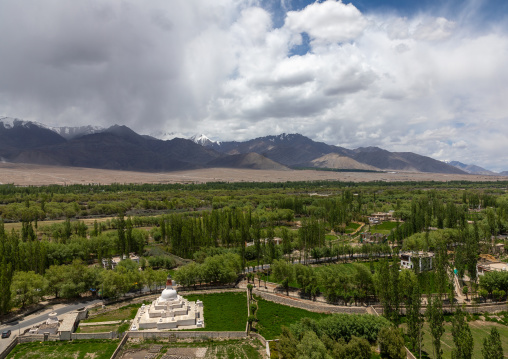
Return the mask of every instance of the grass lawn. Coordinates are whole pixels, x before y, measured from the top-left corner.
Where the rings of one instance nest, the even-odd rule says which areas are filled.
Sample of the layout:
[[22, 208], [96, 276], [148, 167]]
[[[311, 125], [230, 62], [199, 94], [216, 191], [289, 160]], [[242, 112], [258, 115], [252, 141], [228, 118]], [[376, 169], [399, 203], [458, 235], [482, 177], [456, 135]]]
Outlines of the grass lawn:
[[119, 324], [114, 324], [110, 325], [103, 325], [83, 326], [79, 326], [76, 331], [76, 333], [96, 333], [105, 332], [118, 331]]
[[[357, 272], [353, 263], [334, 263], [336, 264], [332, 264], [316, 266], [315, 268], [318, 272], [324, 268], [328, 266], [331, 266], [340, 268], [340, 271], [348, 275], [353, 275]], [[364, 266], [368, 269], [372, 269], [376, 270], [379, 266], [379, 262], [377, 261], [372, 261], [370, 262], [355, 262], [355, 264], [359, 264]]]
[[338, 239], [339, 238], [335, 235], [330, 234], [326, 234], [325, 237], [326, 240], [333, 241]]
[[203, 301], [204, 311], [204, 316], [205, 328], [201, 328], [196, 330], [211, 331], [245, 331], [247, 320], [247, 298], [245, 292], [227, 292], [225, 293], [218, 293], [183, 295], [190, 301], [195, 301], [198, 299]]
[[361, 225], [357, 223], [350, 222], [345, 229], [345, 233], [348, 234], [355, 232]]
[[[121, 307], [118, 309], [103, 313], [91, 318], [84, 319], [80, 322], [87, 323], [104, 322], [109, 321], [126, 320], [130, 320], [134, 318], [137, 312], [137, 310], [141, 307], [142, 303], [132, 304]], [[149, 304], [150, 302], [145, 301], [145, 304]]]
[[17, 345], [9, 355], [7, 359], [84, 359], [90, 358], [99, 359], [109, 359], [118, 345], [118, 340], [73, 340], [75, 341], [51, 342], [37, 342], [21, 344]]
[[308, 317], [316, 320], [327, 316], [327, 314], [311, 312], [301, 309], [287, 306], [264, 300], [263, 298], [257, 297], [258, 303], [258, 309], [256, 313], [258, 321], [256, 325], [259, 334], [261, 334], [267, 340], [278, 338], [281, 332], [281, 325], [288, 326], [296, 322], [305, 317]]
[[[496, 323], [481, 321], [470, 321], [469, 325], [474, 342], [474, 347], [473, 358], [482, 358], [481, 349], [483, 345], [483, 341], [490, 333], [491, 328], [495, 326], [499, 332], [505, 356], [508, 355], [508, 327]], [[445, 332], [441, 338], [443, 354], [443, 359], [450, 359], [452, 350], [454, 346], [451, 330], [451, 323], [445, 323]], [[433, 354], [433, 349], [429, 327], [428, 323], [424, 323], [423, 349], [427, 354], [429, 358], [436, 358]]]
[[[391, 230], [397, 227], [398, 222], [383, 222], [383, 223], [375, 225], [370, 226], [370, 232], [373, 233], [390, 234]], [[400, 221], [399, 224], [401, 224]]]

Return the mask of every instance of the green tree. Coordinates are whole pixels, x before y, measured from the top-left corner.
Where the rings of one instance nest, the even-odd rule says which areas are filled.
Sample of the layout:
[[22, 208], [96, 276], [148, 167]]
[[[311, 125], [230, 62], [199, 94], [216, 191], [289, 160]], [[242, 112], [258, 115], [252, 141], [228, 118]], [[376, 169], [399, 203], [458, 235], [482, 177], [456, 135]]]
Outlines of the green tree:
[[298, 340], [294, 336], [290, 330], [285, 326], [281, 326], [281, 335], [278, 344], [278, 348], [279, 352], [284, 359], [295, 359], [297, 356], [297, 348]]
[[47, 269], [45, 273], [45, 277], [48, 283], [48, 291], [53, 293], [55, 296], [55, 298], [58, 298], [63, 286], [66, 281], [68, 277], [68, 273], [67, 269], [65, 265], [52, 265]]
[[472, 357], [474, 344], [470, 329], [468, 324], [465, 320], [465, 316], [461, 309], [458, 309], [455, 314], [452, 321], [452, 334], [455, 347], [452, 351], [452, 359], [471, 359]]
[[295, 278], [300, 287], [302, 292], [306, 295], [315, 298], [319, 293], [319, 280], [318, 275], [314, 267], [306, 266], [302, 264], [298, 263], [299, 264], [294, 265], [295, 271]]
[[20, 305], [22, 309], [27, 305], [38, 303], [44, 295], [46, 288], [46, 282], [44, 277], [32, 271], [25, 272], [21, 271], [18, 271], [14, 273], [11, 285], [11, 293], [15, 305]]
[[395, 327], [385, 327], [381, 329], [378, 335], [378, 341], [380, 349], [381, 357], [389, 359], [405, 359], [407, 356], [406, 351], [404, 345], [404, 340], [401, 333], [399, 329]]
[[332, 359], [332, 356], [328, 354], [327, 349], [321, 340], [317, 336], [313, 331], [305, 332], [300, 342], [296, 345], [297, 353], [296, 358], [301, 359]]
[[253, 324], [255, 320], [255, 316], [253, 315], [249, 315], [248, 318], [249, 331], [253, 330], [252, 329]]
[[411, 289], [411, 293], [406, 303], [407, 334], [410, 342], [410, 346], [413, 351], [417, 353], [421, 353], [421, 343], [423, 334], [422, 332], [424, 321], [424, 317], [421, 313], [421, 296], [421, 292], [418, 280], [415, 280], [412, 284]]
[[466, 285], [464, 285], [462, 289], [463, 294], [467, 295], [466, 296], [466, 300], [468, 300], [469, 287]]
[[501, 339], [498, 330], [494, 327], [493, 327], [488, 337], [483, 340], [483, 345], [481, 349], [482, 354], [484, 359], [503, 359], [504, 357]]
[[148, 267], [142, 272], [143, 274], [143, 280], [145, 285], [149, 288], [150, 292], [152, 291], [152, 287], [154, 286], [155, 282], [155, 272], [152, 267]]
[[276, 281], [281, 281], [282, 287], [286, 290], [286, 294], [289, 295], [289, 283], [293, 281], [295, 277], [295, 271], [293, 265], [281, 259], [282, 260], [275, 260], [271, 267], [272, 272], [274, 277]]
[[11, 286], [13, 273], [12, 272], [12, 264], [7, 262], [7, 259], [5, 255], [2, 255], [2, 259], [0, 265], [0, 315], [4, 315], [4, 314], [8, 313], [11, 307]]
[[434, 353], [434, 357], [438, 359], [442, 359], [443, 352], [441, 348], [441, 338], [445, 331], [444, 326], [444, 318], [442, 305], [442, 301], [440, 297], [430, 297], [429, 300], [426, 313], [427, 319], [429, 323]]
[[333, 353], [333, 358], [346, 359], [370, 359], [372, 353], [371, 348], [369, 343], [366, 339], [353, 336], [348, 344], [338, 342], [336, 349]]
[[106, 270], [101, 273], [100, 280], [101, 278], [102, 296], [105, 297], [117, 297], [124, 293], [122, 291], [123, 286], [122, 279], [123, 281], [122, 275], [115, 271], [111, 270]]
[[64, 266], [66, 274], [65, 280], [61, 283], [60, 288], [60, 295], [65, 298], [72, 298], [77, 297], [84, 293], [88, 291], [91, 286], [89, 273], [89, 269], [81, 260], [77, 259], [72, 262], [72, 264]]

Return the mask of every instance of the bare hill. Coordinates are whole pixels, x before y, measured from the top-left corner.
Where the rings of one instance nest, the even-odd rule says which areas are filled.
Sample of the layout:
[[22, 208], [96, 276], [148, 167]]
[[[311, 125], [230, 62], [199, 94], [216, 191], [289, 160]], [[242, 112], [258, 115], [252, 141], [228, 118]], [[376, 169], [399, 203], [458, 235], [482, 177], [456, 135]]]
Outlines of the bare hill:
[[249, 153], [245, 154], [230, 155], [225, 157], [223, 157], [210, 161], [207, 165], [208, 167], [217, 168], [221, 167], [230, 168], [243, 168], [263, 170], [290, 170], [285, 166], [284, 166], [261, 155], [256, 153]]
[[449, 164], [471, 174], [490, 175], [498, 175], [498, 174], [476, 165], [470, 165], [462, 163], [458, 161], [450, 161]]
[[387, 170], [418, 172], [443, 173], [454, 174], [466, 174], [466, 172], [443, 162], [424, 156], [409, 152], [392, 152], [376, 147], [367, 147], [363, 148], [359, 148], [352, 151], [351, 157], [359, 162], [374, 166], [380, 169]]
[[334, 153], [330, 153], [311, 161], [309, 164], [309, 167], [325, 168], [340, 169], [368, 170], [380, 170], [377, 168], [354, 160], [354, 159]]

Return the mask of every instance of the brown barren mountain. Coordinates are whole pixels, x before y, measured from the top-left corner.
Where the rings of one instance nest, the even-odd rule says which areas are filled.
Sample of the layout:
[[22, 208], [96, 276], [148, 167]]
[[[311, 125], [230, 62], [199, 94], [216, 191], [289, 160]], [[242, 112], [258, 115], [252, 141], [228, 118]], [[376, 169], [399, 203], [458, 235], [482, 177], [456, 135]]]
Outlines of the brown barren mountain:
[[290, 170], [287, 167], [269, 159], [264, 156], [257, 153], [249, 153], [245, 154], [230, 155], [225, 157], [218, 158], [209, 162], [206, 167], [219, 168], [241, 168], [252, 169], [275, 170]]
[[330, 153], [314, 160], [309, 163], [310, 167], [322, 168], [341, 169], [367, 170], [378, 171], [380, 170], [373, 166], [358, 162], [351, 158], [334, 153]]

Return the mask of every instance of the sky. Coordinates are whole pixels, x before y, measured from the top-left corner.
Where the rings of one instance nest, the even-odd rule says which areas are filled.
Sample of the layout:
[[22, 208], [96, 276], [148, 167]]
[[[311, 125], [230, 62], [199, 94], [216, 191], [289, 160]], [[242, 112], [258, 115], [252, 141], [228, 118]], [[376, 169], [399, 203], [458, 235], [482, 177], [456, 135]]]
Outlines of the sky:
[[202, 133], [215, 140], [244, 140], [283, 133], [300, 133], [315, 140], [348, 148], [376, 146], [392, 151], [413, 152], [442, 160], [456, 160], [498, 171], [508, 169], [508, 0], [320, 0], [82, 0], [1, 0], [0, 5], [0, 115], [35, 121], [54, 126], [109, 125], [122, 124], [144, 134], [176, 132], [189, 135]]

